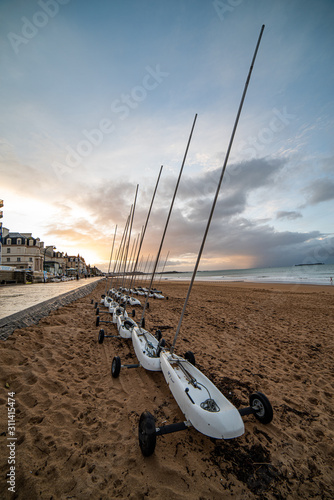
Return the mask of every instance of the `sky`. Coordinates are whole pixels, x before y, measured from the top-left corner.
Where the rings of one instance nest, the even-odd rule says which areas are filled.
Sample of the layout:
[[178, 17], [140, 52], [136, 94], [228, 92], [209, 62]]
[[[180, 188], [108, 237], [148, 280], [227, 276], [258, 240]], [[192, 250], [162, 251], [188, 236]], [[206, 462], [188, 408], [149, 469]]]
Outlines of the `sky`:
[[334, 2], [330, 0], [159, 0], [0, 0], [0, 199], [4, 200], [2, 224], [12, 232], [29, 232], [60, 251], [82, 255], [89, 264], [108, 270], [113, 239], [115, 234], [114, 258], [139, 184], [131, 237], [133, 242], [144, 226], [161, 164], [163, 168], [142, 248], [143, 259], [157, 254], [194, 118], [198, 114], [161, 255], [162, 261], [169, 253], [165, 270], [192, 271], [201, 243], [261, 26], [265, 27], [199, 268], [203, 270], [239, 269], [321, 262], [334, 264], [334, 153], [333, 149], [334, 87]]

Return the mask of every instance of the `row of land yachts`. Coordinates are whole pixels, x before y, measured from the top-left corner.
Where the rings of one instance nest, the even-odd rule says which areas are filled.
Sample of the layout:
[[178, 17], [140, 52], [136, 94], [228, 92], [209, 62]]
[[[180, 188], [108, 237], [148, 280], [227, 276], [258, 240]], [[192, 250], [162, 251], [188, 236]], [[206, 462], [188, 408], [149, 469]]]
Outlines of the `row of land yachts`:
[[[118, 377], [122, 368], [131, 368], [140, 367], [148, 371], [161, 371], [177, 403], [185, 417], [183, 422], [157, 427], [153, 415], [147, 411], [142, 412], [139, 421], [139, 445], [144, 456], [150, 456], [155, 450], [157, 436], [194, 427], [200, 433], [215, 439], [230, 439], [240, 437], [244, 432], [243, 416], [252, 414], [263, 424], [269, 424], [273, 417], [272, 405], [264, 394], [257, 392], [250, 395], [248, 408], [237, 409], [199, 369], [195, 368], [195, 357], [190, 350], [183, 357], [175, 354], [174, 349], [184, 312], [201, 257], [222, 182], [254, 63], [264, 28], [263, 24], [259, 36], [227, 150], [209, 217], [194, 269], [188, 292], [172, 345], [168, 349], [159, 329], [154, 334], [145, 329], [144, 313], [150, 297], [146, 297], [140, 321], [136, 324], [134, 308], [130, 318], [127, 312], [127, 306], [140, 306], [138, 294], [148, 293], [154, 298], [163, 299], [161, 292], [151, 289], [160, 254], [193, 132], [197, 117], [196, 113], [166, 222], [149, 288], [146, 292], [140, 289], [132, 290], [132, 281], [128, 290], [111, 288], [107, 293], [107, 285], [99, 307], [96, 302], [97, 315], [96, 326], [103, 322], [112, 323], [117, 327], [118, 335], [106, 335], [104, 329], [99, 330], [98, 340], [101, 345], [106, 337], [118, 337], [132, 340], [133, 346], [138, 363], [130, 365], [122, 365], [119, 357], [115, 356], [112, 361], [111, 373], [114, 378]], [[134, 271], [136, 271], [141, 248], [162, 168], [161, 168], [141, 238]], [[123, 241], [125, 242], [129, 231], [128, 241], [130, 242], [133, 218], [138, 188], [138, 184], [134, 203], [129, 216]], [[119, 253], [122, 257], [115, 259], [125, 263], [124, 268], [125, 273], [129, 243], [123, 260], [124, 249]], [[112, 316], [110, 320], [100, 320], [101, 307]], [[133, 298], [133, 291], [138, 292]]]
[[[155, 299], [169, 299], [156, 289], [135, 288], [137, 289], [112, 288], [107, 292], [106, 286], [106, 294], [102, 295], [100, 303], [95, 302], [96, 318], [96, 327], [102, 323], [113, 324], [117, 331], [113, 334], [107, 334], [103, 328], [99, 329], [98, 338], [99, 345], [103, 343], [105, 338], [116, 338], [131, 339], [137, 360], [137, 364], [122, 364], [119, 356], [115, 356], [112, 361], [111, 370], [112, 378], [118, 378], [122, 368], [142, 368], [148, 371], [161, 371], [177, 403], [185, 417], [185, 421], [157, 427], [153, 414], [145, 410], [141, 415], [139, 421], [139, 446], [144, 456], [150, 456], [155, 450], [157, 436], [187, 429], [192, 426], [201, 433], [212, 438], [221, 439], [229, 439], [241, 436], [244, 432], [243, 416], [252, 414], [263, 424], [271, 423], [273, 416], [273, 409], [267, 397], [259, 391], [250, 395], [248, 408], [237, 409], [195, 365], [195, 357], [192, 351], [187, 351], [183, 357], [174, 353], [173, 347], [167, 348], [166, 343], [162, 336], [161, 329], [156, 330], [154, 334], [145, 329], [144, 307], [149, 307], [148, 297]], [[127, 307], [141, 307], [140, 295], [146, 296], [141, 319], [138, 323], [134, 320], [136, 309], [132, 309], [129, 316]]]

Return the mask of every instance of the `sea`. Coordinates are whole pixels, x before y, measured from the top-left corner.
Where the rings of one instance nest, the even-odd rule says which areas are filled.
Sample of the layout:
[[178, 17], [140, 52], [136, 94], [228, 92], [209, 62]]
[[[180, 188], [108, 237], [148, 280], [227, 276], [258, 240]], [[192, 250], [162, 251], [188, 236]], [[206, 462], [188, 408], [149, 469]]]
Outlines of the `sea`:
[[[194, 281], [240, 282], [269, 283], [324, 285], [334, 286], [334, 264], [313, 264], [311, 265], [298, 265], [286, 267], [273, 267], [246, 269], [205, 271], [198, 271]], [[192, 272], [174, 272], [172, 273], [163, 273], [161, 281], [166, 280], [182, 281], [186, 280], [190, 280], [192, 276]]]

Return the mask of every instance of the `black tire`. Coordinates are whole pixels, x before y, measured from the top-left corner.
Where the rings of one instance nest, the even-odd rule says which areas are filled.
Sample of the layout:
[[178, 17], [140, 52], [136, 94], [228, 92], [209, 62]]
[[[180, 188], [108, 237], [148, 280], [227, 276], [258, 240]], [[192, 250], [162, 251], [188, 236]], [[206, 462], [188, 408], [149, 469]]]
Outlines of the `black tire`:
[[190, 362], [191, 364], [195, 366], [196, 362], [195, 364], [195, 357], [192, 351], [187, 351], [184, 356], [186, 360]]
[[97, 308], [98, 304], [99, 303], [95, 302], [94, 307], [95, 308]]
[[104, 299], [106, 295], [104, 293], [103, 295], [102, 293], [101, 298]]
[[167, 295], [166, 300], [169, 300], [169, 297]]
[[270, 402], [264, 394], [260, 392], [254, 392], [250, 397], [250, 405], [256, 418], [263, 424], [268, 424], [272, 421], [273, 417], [273, 410]]
[[148, 301], [147, 304], [146, 308], [149, 309], [150, 307], [150, 305]]
[[98, 336], [98, 343], [101, 344], [103, 343], [104, 339], [104, 334], [105, 336], [104, 329], [100, 329]]
[[119, 356], [115, 356], [112, 361], [111, 369], [111, 373], [113, 378], [118, 378], [121, 368], [121, 361]]
[[99, 307], [97, 307], [96, 310], [96, 315], [99, 315]]
[[98, 315], [96, 318], [96, 327], [98, 327], [100, 323], [100, 319]]
[[160, 341], [162, 337], [162, 333], [160, 329], [157, 329], [155, 335], [156, 339], [159, 341]]
[[144, 317], [141, 321], [141, 327], [144, 328], [145, 328], [145, 319]]
[[156, 431], [155, 420], [152, 414], [146, 411], [141, 414], [139, 422], [138, 431], [139, 443], [141, 450], [142, 454], [147, 457], [153, 454], [156, 444]]
[[95, 303], [94, 302], [93, 298], [92, 300], [91, 298], [91, 304]]
[[134, 318], [136, 313], [135, 309], [133, 309], [132, 312], [132, 317]]

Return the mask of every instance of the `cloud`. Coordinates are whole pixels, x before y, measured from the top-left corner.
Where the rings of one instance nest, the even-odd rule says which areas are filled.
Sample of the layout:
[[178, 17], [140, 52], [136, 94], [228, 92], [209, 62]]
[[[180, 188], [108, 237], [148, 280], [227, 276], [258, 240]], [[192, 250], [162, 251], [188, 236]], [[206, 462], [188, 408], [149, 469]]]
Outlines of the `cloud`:
[[302, 191], [306, 194], [307, 202], [304, 206], [313, 205], [334, 199], [334, 180], [328, 177], [322, 179], [318, 179], [312, 182], [309, 186], [305, 187]]
[[[204, 251], [203, 260], [208, 268], [220, 267], [229, 261], [229, 268], [235, 262], [256, 266], [275, 265], [292, 265], [307, 258], [307, 254], [320, 246], [319, 239], [327, 236], [317, 231], [302, 232], [278, 231], [270, 225], [268, 219], [250, 220], [247, 216], [247, 208], [250, 195], [260, 189], [275, 186], [275, 179], [286, 165], [282, 160], [272, 160], [262, 159], [235, 164], [224, 181], [217, 203]], [[201, 172], [196, 176], [187, 175], [182, 178], [167, 232], [163, 252], [171, 249], [170, 260], [175, 266], [179, 265], [191, 270], [200, 246], [210, 211], [220, 171], [216, 170]], [[73, 202], [89, 208], [96, 241], [103, 246], [106, 258], [110, 250], [110, 241], [105, 236], [107, 227], [109, 233], [117, 222], [119, 228], [118, 237], [119, 242], [134, 196], [135, 184], [131, 180], [116, 181], [112, 183], [101, 183], [97, 186], [86, 187], [86, 192], [80, 191], [74, 195]], [[177, 177], [169, 174], [162, 181], [157, 193], [143, 247], [143, 254], [156, 255], [160, 243]], [[133, 232], [133, 238], [137, 235], [145, 222], [154, 187], [152, 179], [140, 187]], [[293, 220], [302, 216], [298, 211], [280, 211], [275, 218]], [[89, 236], [87, 242], [94, 239]], [[86, 234], [83, 227], [82, 234]]]
[[294, 211], [278, 211], [276, 215], [276, 219], [283, 219], [294, 220], [302, 217], [302, 214], [300, 212]]

